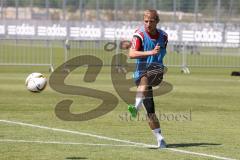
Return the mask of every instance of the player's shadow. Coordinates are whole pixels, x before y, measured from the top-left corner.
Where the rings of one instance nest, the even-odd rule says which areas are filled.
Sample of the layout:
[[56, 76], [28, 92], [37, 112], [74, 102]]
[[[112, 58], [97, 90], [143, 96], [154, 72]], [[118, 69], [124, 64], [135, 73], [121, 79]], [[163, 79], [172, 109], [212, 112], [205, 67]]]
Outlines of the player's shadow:
[[67, 157], [64, 159], [69, 160], [78, 160], [87, 159], [89, 158], [83, 157]]
[[[223, 144], [213, 143], [180, 143], [176, 144], [167, 144], [167, 148], [172, 148], [187, 147], [199, 147], [197, 146], [203, 147], [212, 146], [221, 145]], [[150, 147], [152, 148], [148, 148], [151, 149], [160, 149], [156, 147]]]
[[186, 147], [194, 147], [198, 146], [203, 147], [212, 146], [221, 145], [223, 144], [213, 143], [180, 143], [176, 144], [167, 144], [167, 147], [170, 148]]

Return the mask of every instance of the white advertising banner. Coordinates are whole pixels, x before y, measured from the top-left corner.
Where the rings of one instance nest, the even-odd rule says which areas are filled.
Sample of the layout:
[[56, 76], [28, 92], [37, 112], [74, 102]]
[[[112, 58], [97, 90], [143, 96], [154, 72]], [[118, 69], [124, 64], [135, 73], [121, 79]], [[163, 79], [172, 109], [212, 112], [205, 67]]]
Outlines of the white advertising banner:
[[[76, 22], [62, 23], [56, 23], [48, 21], [44, 23], [35, 21], [23, 22], [4, 21], [4, 25], [0, 23], [0, 34], [1, 38], [15, 38], [24, 39], [28, 38], [35, 39], [63, 40], [67, 39], [72, 40], [131, 40], [133, 34], [139, 23], [119, 23], [115, 22], [103, 23], [80, 23]], [[203, 43], [207, 43], [211, 46], [215, 46], [217, 42], [225, 45], [223, 46], [228, 46], [228, 44], [234, 47], [239, 46], [240, 42], [240, 29], [224, 29], [220, 26], [211, 26], [206, 24], [202, 25], [198, 24], [192, 25], [183, 24], [185, 25], [178, 24], [177, 25], [170, 24], [162, 24], [159, 27], [163, 29], [168, 35], [169, 43], [193, 43], [196, 45], [200, 45]]]
[[5, 26], [4, 25], [0, 25], [0, 35], [4, 35], [5, 33]]

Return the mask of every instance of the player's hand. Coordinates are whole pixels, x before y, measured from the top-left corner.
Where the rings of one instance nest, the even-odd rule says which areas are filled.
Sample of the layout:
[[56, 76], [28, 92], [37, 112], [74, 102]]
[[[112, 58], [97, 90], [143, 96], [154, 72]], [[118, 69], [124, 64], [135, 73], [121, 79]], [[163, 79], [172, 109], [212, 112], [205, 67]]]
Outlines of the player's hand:
[[155, 47], [152, 51], [153, 55], [157, 54], [158, 52], [159, 54], [160, 49], [160, 45], [157, 43]]

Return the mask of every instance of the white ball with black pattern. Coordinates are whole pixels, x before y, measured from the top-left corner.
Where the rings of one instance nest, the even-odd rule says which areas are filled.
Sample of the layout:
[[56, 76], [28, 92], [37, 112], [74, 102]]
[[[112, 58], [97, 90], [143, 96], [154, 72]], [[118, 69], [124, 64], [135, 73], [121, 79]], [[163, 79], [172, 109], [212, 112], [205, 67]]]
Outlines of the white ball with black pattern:
[[47, 84], [47, 78], [41, 73], [33, 72], [35, 73], [32, 73], [26, 78], [25, 83], [26, 86], [29, 91], [34, 92], [40, 92], [44, 90]]

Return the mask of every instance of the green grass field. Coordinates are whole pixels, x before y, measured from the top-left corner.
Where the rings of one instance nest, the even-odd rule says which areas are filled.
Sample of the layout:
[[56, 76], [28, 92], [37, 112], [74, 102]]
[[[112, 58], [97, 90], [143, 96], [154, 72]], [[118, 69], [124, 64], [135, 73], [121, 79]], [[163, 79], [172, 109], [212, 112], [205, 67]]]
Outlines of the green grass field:
[[[161, 120], [163, 134], [168, 144], [168, 148], [163, 150], [155, 149], [143, 144], [156, 145], [155, 140], [147, 124], [144, 110], [140, 112], [139, 118], [132, 120], [127, 112], [127, 105], [114, 89], [111, 79], [111, 67], [106, 65], [111, 64], [111, 57], [116, 52], [103, 53], [97, 49], [86, 50], [82, 48], [81, 50], [72, 48], [68, 56], [73, 57], [79, 54], [93, 53], [97, 52], [99, 57], [106, 66], [102, 68], [100, 73], [95, 82], [89, 83], [83, 81], [83, 77], [86, 71], [86, 67], [81, 67], [72, 72], [66, 79], [66, 84], [91, 88], [110, 93], [118, 98], [117, 107], [112, 111], [100, 117], [86, 121], [65, 121], [58, 118], [55, 113], [56, 104], [65, 99], [74, 100], [70, 109], [71, 113], [79, 114], [95, 109], [102, 101], [94, 98], [77, 95], [69, 95], [56, 92], [48, 86], [42, 93], [30, 93], [24, 85], [27, 75], [33, 72], [43, 72], [49, 79], [50, 75], [47, 67], [13, 66], [0, 66], [0, 159], [6, 160], [58, 159], [66, 160], [71, 159], [75, 160], [86, 159], [143, 159], [180, 159], [184, 160], [193, 159], [240, 159], [240, 110], [239, 106], [240, 92], [240, 78], [230, 76], [231, 72], [240, 68], [190, 68], [192, 74], [188, 75], [180, 74], [180, 68], [170, 67], [164, 81], [173, 85], [173, 90], [166, 94], [155, 97], [156, 112]], [[36, 54], [44, 53], [46, 56], [46, 48], [28, 48], [23, 41], [23, 45], [15, 48], [8, 44], [0, 43], [0, 62], [10, 62], [13, 58], [16, 63], [21, 62], [27, 55], [26, 63], [37, 61], [43, 63], [46, 59], [30, 54], [36, 50]], [[194, 55], [188, 54], [188, 64], [206, 65], [211, 64], [218, 66], [225, 65], [239, 65], [239, 56], [218, 56], [219, 59], [211, 58], [215, 55]], [[64, 56], [64, 50], [56, 46], [53, 50], [53, 63], [55, 68], [63, 62]], [[166, 58], [169, 64], [181, 65], [182, 55], [174, 53], [169, 53]]]
[[[54, 110], [57, 103], [64, 99], [70, 99], [74, 101], [70, 111], [73, 113], [80, 113], [88, 111], [95, 108], [101, 101], [97, 99], [76, 95], [66, 95], [55, 92], [49, 86], [41, 93], [32, 93], [26, 90], [24, 82], [28, 74], [36, 70], [49, 76], [44, 67], [22, 67], [18, 68], [5, 66], [0, 68], [0, 121], [0, 159], [22, 159], [26, 160], [31, 159], [75, 159], [146, 159], [220, 159], [224, 157], [236, 159], [240, 159], [239, 151], [240, 147], [240, 110], [239, 106], [240, 92], [240, 81], [239, 77], [231, 77], [230, 73], [233, 69], [201, 69], [193, 68], [190, 75], [184, 75], [179, 72], [179, 68], [170, 68], [165, 80], [173, 85], [173, 90], [169, 93], [161, 96], [155, 97], [156, 109], [157, 113], [168, 116], [168, 119], [163, 117], [161, 122], [163, 134], [169, 146], [168, 149], [162, 150], [139, 146], [131, 146], [135, 143], [119, 142], [115, 139], [127, 140], [132, 142], [150, 144], [155, 145], [156, 143], [144, 117], [143, 109], [140, 114], [140, 119], [132, 120], [128, 116], [123, 118], [127, 111], [127, 105], [117, 94], [113, 87], [110, 77], [110, 67], [104, 67], [96, 81], [92, 83], [87, 83], [82, 80], [85, 68], [81, 68], [74, 72], [67, 78], [66, 83], [78, 86], [83, 86], [109, 92], [117, 96], [119, 100], [118, 106], [112, 111], [100, 117], [87, 121], [64, 121], [56, 117]], [[100, 137], [94, 137], [93, 135], [115, 138], [114, 140], [107, 140]], [[173, 119], [172, 116], [185, 115], [185, 118]], [[50, 128], [65, 129], [64, 131], [54, 130]], [[83, 135], [80, 133], [88, 133], [92, 135]], [[39, 125], [44, 126], [49, 128], [40, 128]], [[192, 151], [187, 153], [180, 153], [183, 151]], [[31, 124], [34, 126], [28, 126], [25, 124]], [[200, 155], [202, 152], [206, 156]], [[68, 131], [77, 131], [73, 133]], [[213, 155], [218, 157], [212, 158]], [[10, 123], [14, 121], [18, 123]]]

